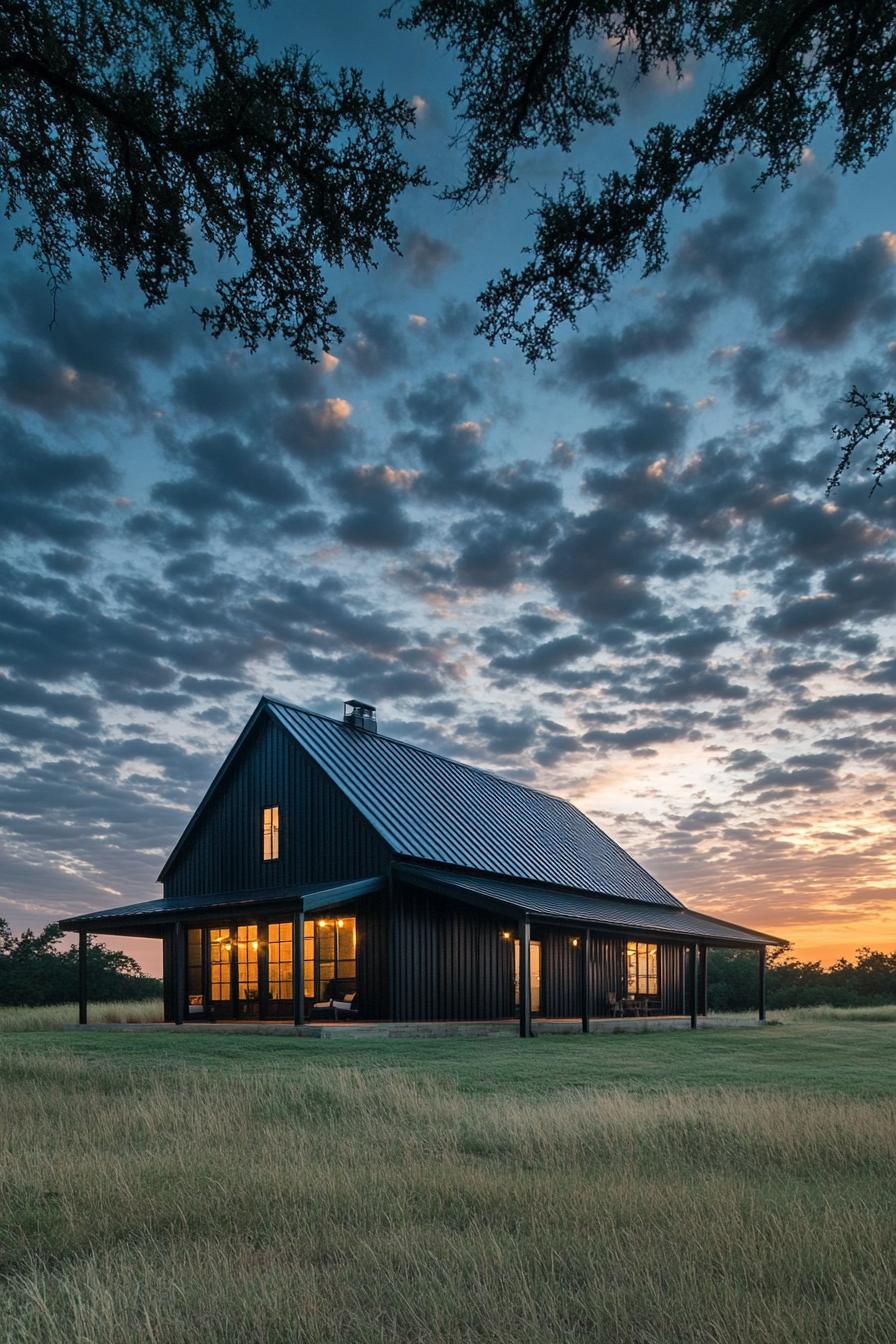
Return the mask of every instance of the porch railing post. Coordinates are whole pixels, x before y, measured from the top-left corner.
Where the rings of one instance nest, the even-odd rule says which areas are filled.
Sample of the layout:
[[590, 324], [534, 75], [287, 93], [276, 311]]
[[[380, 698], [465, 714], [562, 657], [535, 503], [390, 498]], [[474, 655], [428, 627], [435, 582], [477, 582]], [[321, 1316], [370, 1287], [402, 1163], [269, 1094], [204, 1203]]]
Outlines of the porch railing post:
[[582, 1032], [587, 1034], [590, 1030], [590, 956], [591, 938], [590, 929], [586, 929], [581, 940], [580, 955], [580, 982], [582, 1025]]
[[297, 908], [293, 916], [292, 943], [293, 1020], [295, 1026], [302, 1026], [304, 1022], [304, 899], [300, 896]]
[[79, 1024], [84, 1026], [87, 1022], [87, 969], [88, 935], [85, 931], [79, 931], [78, 952], [79, 950], [78, 969], [79, 999]]
[[184, 928], [181, 921], [176, 921], [174, 927], [174, 950], [175, 990], [174, 1021], [176, 1025], [182, 1025], [184, 1020], [184, 1004], [186, 991], [185, 978], [185, 947]]
[[766, 948], [763, 944], [759, 952], [758, 983], [758, 1000], [759, 998], [758, 1011], [759, 1021], [763, 1023], [766, 1019]]
[[698, 1004], [698, 945], [694, 942], [690, 947], [690, 1007], [691, 1011], [690, 1018], [690, 1027], [695, 1030], [697, 1026]]
[[519, 1024], [519, 1033], [523, 1038], [532, 1036], [531, 1004], [531, 928], [529, 916], [527, 912], [519, 921], [519, 997], [520, 1001]]

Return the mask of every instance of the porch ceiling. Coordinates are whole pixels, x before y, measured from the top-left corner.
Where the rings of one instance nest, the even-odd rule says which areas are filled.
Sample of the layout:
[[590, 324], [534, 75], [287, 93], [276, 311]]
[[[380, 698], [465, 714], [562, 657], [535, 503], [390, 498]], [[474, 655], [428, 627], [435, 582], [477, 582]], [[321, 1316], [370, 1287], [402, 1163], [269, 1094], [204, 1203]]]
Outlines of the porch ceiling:
[[65, 920], [60, 924], [63, 930], [76, 932], [119, 933], [141, 936], [159, 936], [163, 925], [186, 916], [212, 917], [235, 911], [243, 913], [293, 906], [302, 898], [305, 912], [312, 913], [346, 903], [386, 888], [386, 880], [382, 875], [345, 883], [317, 884], [280, 889], [211, 894], [201, 897], [163, 898], [95, 912]]

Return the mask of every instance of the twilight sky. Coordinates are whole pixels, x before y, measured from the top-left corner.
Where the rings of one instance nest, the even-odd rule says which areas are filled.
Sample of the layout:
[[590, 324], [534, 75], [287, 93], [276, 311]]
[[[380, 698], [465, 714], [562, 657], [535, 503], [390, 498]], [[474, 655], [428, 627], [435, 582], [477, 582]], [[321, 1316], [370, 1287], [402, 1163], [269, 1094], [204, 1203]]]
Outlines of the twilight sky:
[[[472, 334], [478, 289], [526, 243], [533, 190], [557, 185], [563, 157], [532, 153], [512, 190], [483, 209], [459, 214], [422, 191], [400, 203], [404, 251], [369, 274], [333, 276], [347, 342], [312, 368], [278, 345], [252, 355], [201, 333], [202, 282], [149, 313], [131, 283], [106, 283], [85, 263], [60, 297], [55, 324], [43, 279], [0, 235], [0, 440], [3, 571], [0, 587], [0, 804], [3, 832], [0, 910], [16, 928], [153, 896], [158, 869], [262, 691], [338, 716], [347, 695], [376, 702], [381, 730], [570, 797], [688, 904], [793, 939], [797, 955], [830, 960], [863, 944], [896, 948], [894, 552], [894, 481], [870, 496], [860, 470], [828, 502], [823, 489], [837, 457], [828, 432], [852, 380], [874, 389], [896, 383], [896, 193], [892, 150], [857, 179], [829, 175], [825, 142], [812, 146], [791, 191], [751, 191], [752, 165], [736, 165], [707, 179], [702, 206], [675, 224], [669, 268], [647, 283], [634, 271], [534, 375], [513, 348], [492, 348]], [[451, 64], [430, 46], [376, 16], [382, 2], [298, 7], [276, 0], [268, 12], [245, 11], [268, 51], [297, 42], [327, 69], [352, 63], [419, 106], [416, 157], [444, 184], [460, 174], [449, 143]], [[626, 90], [622, 131], [590, 136], [585, 153], [598, 169], [626, 161], [625, 141], [656, 120], [693, 116], [706, 75], [696, 68], [679, 85], [659, 78]], [[127, 948], [155, 970], [155, 944], [132, 939]]]

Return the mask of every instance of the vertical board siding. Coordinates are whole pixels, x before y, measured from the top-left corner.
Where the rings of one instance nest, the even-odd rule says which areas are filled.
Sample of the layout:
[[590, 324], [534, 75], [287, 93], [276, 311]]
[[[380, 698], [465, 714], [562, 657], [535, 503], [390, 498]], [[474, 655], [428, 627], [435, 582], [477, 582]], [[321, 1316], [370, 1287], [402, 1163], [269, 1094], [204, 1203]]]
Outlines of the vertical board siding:
[[659, 972], [660, 982], [659, 986], [663, 1012], [669, 1014], [680, 1014], [686, 1011], [686, 994], [685, 971], [687, 948], [682, 944], [659, 944]]
[[[346, 880], [385, 872], [391, 855], [388, 847], [331, 780], [282, 727], [269, 718], [263, 716], [215, 796], [164, 884], [165, 896], [194, 896], [221, 892], [279, 888], [307, 883]], [[280, 859], [265, 862], [262, 857], [262, 809], [273, 806], [280, 808]]]
[[502, 929], [511, 927], [505, 919], [396, 882], [393, 904], [392, 951], [394, 959], [394, 1021], [456, 1020], [494, 1020], [513, 1016], [513, 943], [501, 937]]
[[355, 912], [357, 921], [357, 960], [356, 967], [359, 1014], [364, 1019], [389, 1019], [389, 992], [388, 979], [389, 957], [389, 918], [387, 898], [379, 896], [358, 906]]

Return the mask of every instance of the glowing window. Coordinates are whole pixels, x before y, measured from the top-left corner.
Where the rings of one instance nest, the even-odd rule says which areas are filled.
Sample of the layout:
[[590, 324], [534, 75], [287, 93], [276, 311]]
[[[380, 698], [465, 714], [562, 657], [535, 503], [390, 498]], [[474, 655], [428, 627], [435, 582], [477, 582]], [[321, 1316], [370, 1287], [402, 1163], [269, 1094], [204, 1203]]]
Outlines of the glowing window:
[[327, 996], [328, 987], [333, 986], [340, 993], [352, 992], [356, 987], [356, 957], [357, 943], [356, 922], [354, 916], [334, 917], [305, 921], [304, 966], [304, 989], [306, 995], [319, 999]]
[[626, 946], [627, 991], [631, 994], [650, 996], [656, 996], [658, 992], [657, 953], [657, 944], [628, 942]]
[[232, 942], [229, 928], [212, 928], [210, 932], [210, 972], [212, 1001], [216, 1003], [229, 1003], [231, 996], [231, 960]]
[[269, 997], [274, 1000], [291, 1000], [293, 992], [292, 983], [292, 924], [287, 922], [268, 925], [268, 975]]
[[[530, 981], [531, 1011], [538, 1014], [541, 1010], [541, 942], [537, 940], [530, 940]], [[515, 1007], [519, 1012], [520, 1004], [520, 943], [517, 938], [514, 942], [514, 985]]]
[[238, 996], [240, 1001], [245, 1003], [257, 1001], [259, 990], [259, 945], [258, 926], [254, 924], [238, 926], [236, 939], [238, 982]]
[[263, 809], [263, 861], [277, 860], [279, 856], [279, 808], [278, 806]]

